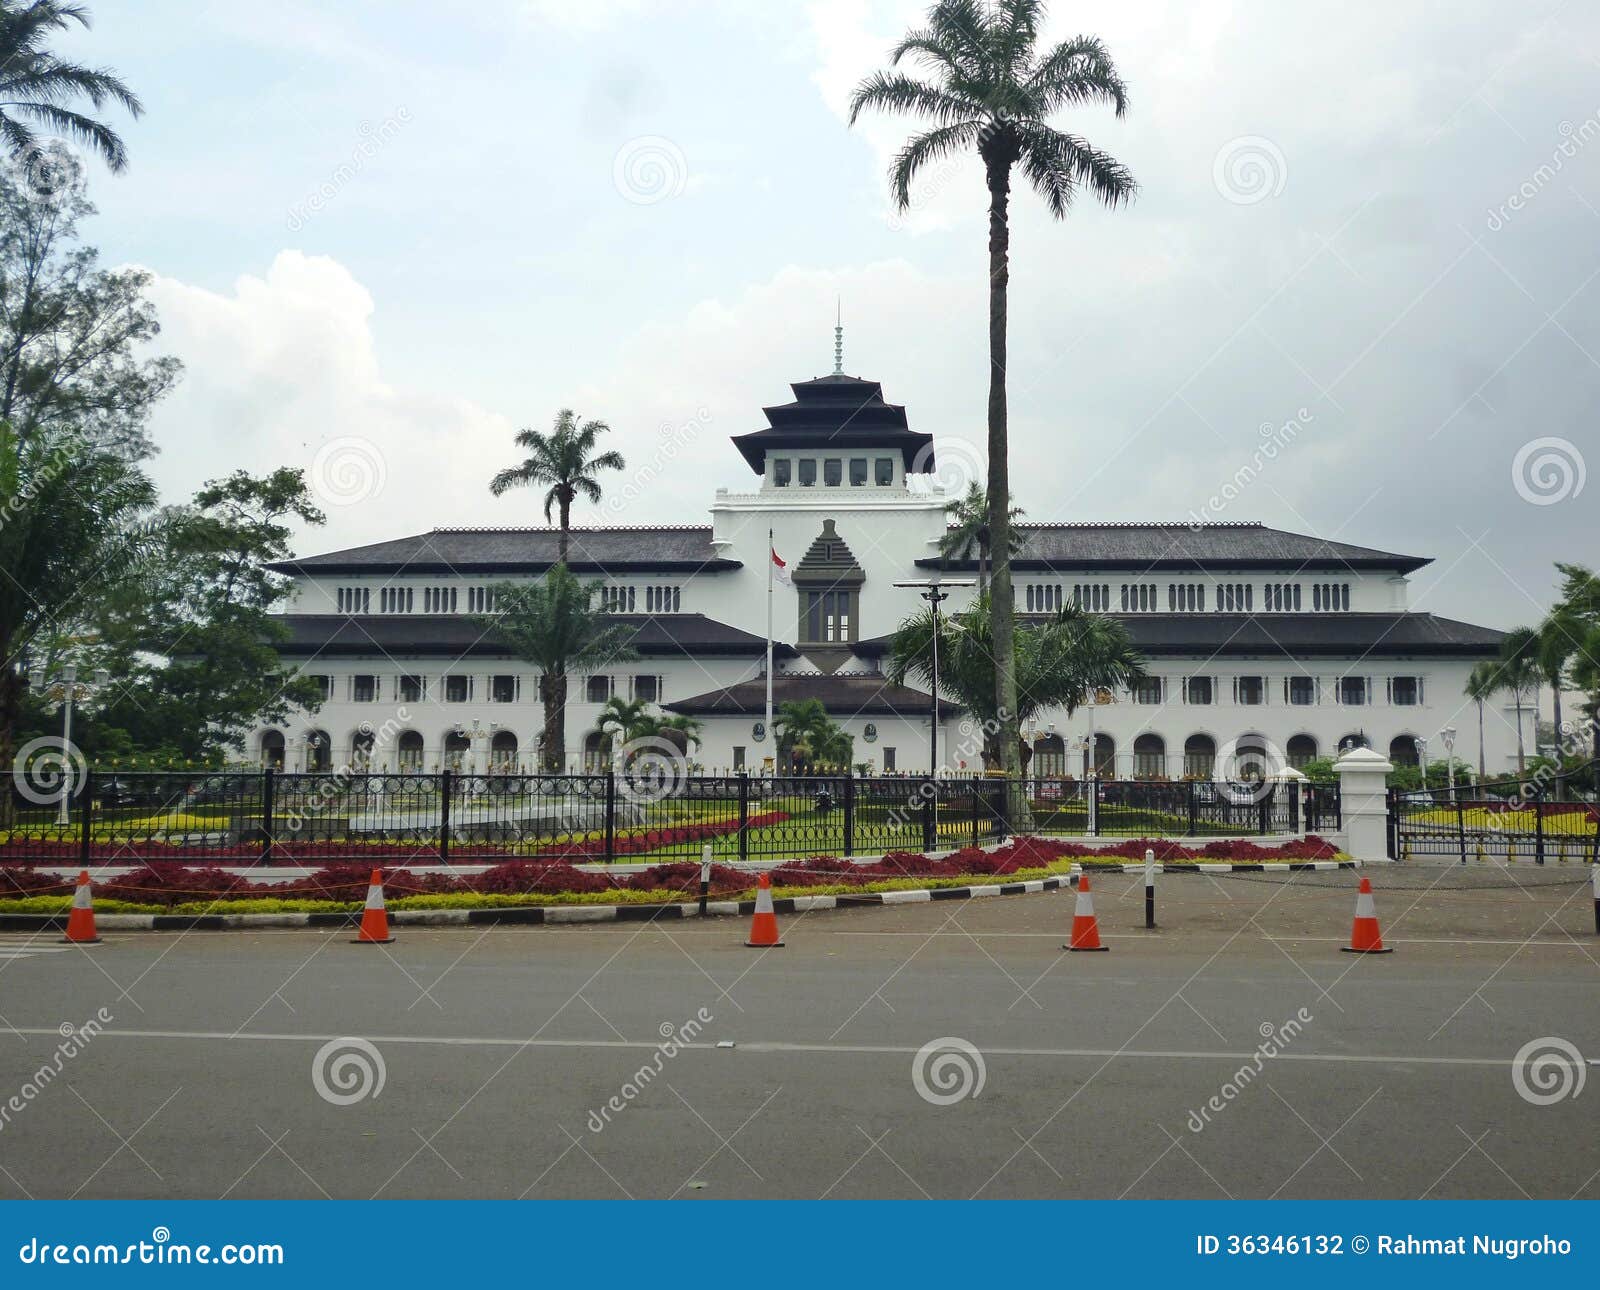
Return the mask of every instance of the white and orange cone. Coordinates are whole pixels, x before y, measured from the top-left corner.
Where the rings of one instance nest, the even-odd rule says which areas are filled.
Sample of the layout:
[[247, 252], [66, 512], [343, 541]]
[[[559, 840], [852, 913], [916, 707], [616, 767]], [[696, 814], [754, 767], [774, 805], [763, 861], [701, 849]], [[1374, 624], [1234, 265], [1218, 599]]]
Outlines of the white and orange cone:
[[768, 872], [761, 872], [758, 877], [756, 900], [749, 937], [744, 945], [754, 948], [771, 948], [783, 946], [784, 942], [780, 940]]
[[97, 933], [92, 901], [91, 881], [87, 870], [82, 870], [79, 874], [63, 939], [63, 943], [86, 944], [98, 944], [101, 940]]
[[1361, 878], [1355, 906], [1350, 945], [1341, 948], [1343, 952], [1350, 952], [1370, 954], [1392, 952], [1392, 947], [1386, 948], [1383, 944], [1376, 914], [1370, 878]]
[[1093, 905], [1088, 871], [1080, 872], [1070, 941], [1064, 948], [1073, 951], [1108, 951], [1109, 947], [1101, 944]]
[[380, 869], [374, 868], [371, 874], [368, 892], [358, 935], [352, 942], [356, 944], [379, 944], [392, 943], [394, 939], [389, 930]]

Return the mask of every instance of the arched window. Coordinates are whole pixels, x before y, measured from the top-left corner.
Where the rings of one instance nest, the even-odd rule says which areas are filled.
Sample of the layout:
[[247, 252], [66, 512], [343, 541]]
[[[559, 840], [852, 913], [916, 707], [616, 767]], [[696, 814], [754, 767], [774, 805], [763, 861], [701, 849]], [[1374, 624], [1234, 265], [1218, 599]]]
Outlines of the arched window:
[[507, 773], [517, 770], [518, 740], [513, 731], [501, 730], [494, 733], [491, 742], [491, 769], [498, 772]]
[[1186, 739], [1184, 747], [1184, 772], [1186, 777], [1197, 779], [1210, 779], [1213, 775], [1215, 766], [1216, 744], [1212, 737], [1202, 734], [1194, 734]]
[[1156, 734], [1146, 733], [1137, 737], [1134, 742], [1134, 774], [1136, 778], [1147, 779], [1162, 777], [1166, 774], [1165, 759], [1165, 747], [1163, 739]]
[[409, 729], [401, 734], [398, 741], [398, 764], [401, 771], [419, 772], [423, 770], [425, 752], [423, 735], [419, 732]]
[[1317, 759], [1319, 750], [1316, 738], [1306, 734], [1298, 734], [1289, 739], [1286, 749], [1289, 765], [1297, 769], [1302, 769], [1311, 762]]
[[1420, 761], [1418, 743], [1413, 735], [1399, 735], [1391, 741], [1388, 752], [1390, 761], [1395, 765], [1418, 766]]
[[324, 773], [331, 770], [332, 744], [327, 732], [319, 730], [311, 730], [306, 736], [306, 768], [308, 772]]
[[354, 770], [362, 770], [371, 766], [375, 742], [375, 734], [370, 730], [356, 732], [351, 738], [350, 767]]
[[285, 768], [285, 738], [282, 732], [277, 730], [267, 730], [260, 737], [260, 759], [263, 765], [281, 771]]
[[450, 731], [444, 737], [444, 759], [446, 766], [453, 770], [465, 769], [471, 745], [470, 740], [466, 733], [461, 731]]
[[1116, 746], [1112, 737], [1103, 733], [1097, 733], [1094, 743], [1094, 765], [1096, 775], [1102, 779], [1114, 779], [1116, 775]]

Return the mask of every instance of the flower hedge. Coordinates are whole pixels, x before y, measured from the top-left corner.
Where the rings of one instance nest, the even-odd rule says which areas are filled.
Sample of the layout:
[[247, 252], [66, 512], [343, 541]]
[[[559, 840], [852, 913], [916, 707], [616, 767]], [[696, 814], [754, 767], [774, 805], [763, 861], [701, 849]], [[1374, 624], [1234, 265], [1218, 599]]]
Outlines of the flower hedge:
[[[862, 885], [893, 879], [995, 878], [1046, 868], [1064, 860], [1111, 863], [1141, 858], [1148, 847], [1164, 862], [1323, 860], [1337, 858], [1337, 849], [1316, 836], [1270, 848], [1244, 842], [1215, 842], [1194, 850], [1161, 840], [1129, 840], [1104, 849], [1029, 837], [992, 851], [969, 847], [939, 859], [916, 853], [892, 853], [868, 865], [832, 855], [786, 862], [771, 869], [773, 886], [792, 888]], [[417, 895], [479, 894], [540, 896], [591, 895], [612, 891], [656, 894], [664, 900], [696, 898], [701, 866], [692, 860], [659, 864], [634, 874], [583, 871], [561, 858], [507, 861], [479, 873], [418, 873], [396, 868], [382, 874], [389, 898]], [[358, 903], [365, 897], [372, 869], [368, 864], [338, 863], [325, 865], [313, 875], [283, 883], [261, 883], [218, 866], [166, 866], [96, 881], [95, 893], [116, 900], [166, 907], [196, 902], [264, 898]], [[0, 900], [71, 893], [73, 880], [23, 867], [0, 869]], [[713, 864], [709, 894], [722, 900], [748, 892], [754, 879], [749, 871]]]
[[[186, 846], [152, 836], [90, 841], [90, 863], [148, 863], [188, 865], [210, 863], [254, 864], [261, 861], [261, 843]], [[282, 844], [279, 859], [287, 863], [394, 860], [413, 861], [436, 853], [436, 840], [420, 837], [407, 840], [378, 837], [373, 840], [296, 840]], [[654, 828], [632, 828], [614, 835], [612, 857], [645, 854], [667, 846], [711, 840], [738, 832], [737, 818]], [[530, 861], [562, 860], [573, 864], [605, 860], [604, 837], [585, 837], [582, 841], [542, 844], [536, 838], [522, 841], [453, 843], [475, 857], [502, 855]], [[82, 858], [81, 843], [75, 839], [36, 839], [14, 834], [0, 839], [0, 862], [12, 853], [30, 863], [78, 863]], [[791, 817], [786, 811], [752, 813], [748, 827], [763, 828], [783, 823]]]

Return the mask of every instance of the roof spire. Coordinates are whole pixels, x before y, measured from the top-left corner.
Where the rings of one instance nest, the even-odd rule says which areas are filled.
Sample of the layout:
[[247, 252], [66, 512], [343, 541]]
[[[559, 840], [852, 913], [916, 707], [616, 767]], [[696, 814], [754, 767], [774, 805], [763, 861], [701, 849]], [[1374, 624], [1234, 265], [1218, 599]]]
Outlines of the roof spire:
[[843, 351], [842, 304], [836, 297], [836, 315], [835, 340], [835, 363], [833, 375], [843, 375], [842, 357]]

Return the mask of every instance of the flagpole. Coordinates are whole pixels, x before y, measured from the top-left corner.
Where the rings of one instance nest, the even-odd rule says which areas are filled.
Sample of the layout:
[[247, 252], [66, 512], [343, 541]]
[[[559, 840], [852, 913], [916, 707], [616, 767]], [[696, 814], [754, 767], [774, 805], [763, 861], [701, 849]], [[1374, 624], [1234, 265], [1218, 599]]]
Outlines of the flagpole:
[[772, 728], [773, 690], [773, 597], [774, 563], [773, 556], [775, 552], [773, 530], [769, 527], [769, 553], [766, 561], [767, 577], [765, 720], [764, 727], [767, 739], [774, 748], [773, 761], [775, 773], [777, 768], [774, 733]]

